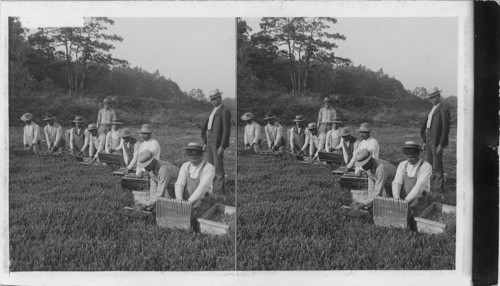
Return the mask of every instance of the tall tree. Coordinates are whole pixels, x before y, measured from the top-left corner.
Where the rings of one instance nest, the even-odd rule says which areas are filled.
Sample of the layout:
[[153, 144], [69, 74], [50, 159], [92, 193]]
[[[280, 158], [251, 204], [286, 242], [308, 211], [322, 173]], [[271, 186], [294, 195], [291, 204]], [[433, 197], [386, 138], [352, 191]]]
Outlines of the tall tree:
[[25, 29], [22, 28], [18, 18], [12, 17], [8, 17], [9, 31], [9, 95], [14, 91], [26, 91], [29, 87], [29, 82], [31, 77], [26, 66], [27, 56], [29, 53], [29, 46], [25, 38]]
[[324, 63], [328, 63], [332, 65], [339, 63], [344, 64], [349, 62], [349, 60], [335, 56], [334, 50], [338, 47], [335, 41], [341, 40], [345, 40], [345, 36], [331, 31], [330, 27], [338, 21], [334, 18], [323, 17], [305, 18], [301, 17], [287, 18], [262, 18], [260, 25], [262, 29], [256, 36], [263, 38], [268, 37], [277, 48], [281, 50], [282, 54], [287, 57], [289, 64], [289, 75], [293, 95], [301, 95], [306, 88], [310, 70], [315, 64]]
[[123, 66], [128, 65], [126, 61], [118, 59], [112, 57], [111, 52], [115, 47], [110, 42], [123, 41], [122, 37], [115, 35], [109, 35], [104, 32], [108, 29], [107, 25], [114, 25], [114, 20], [103, 17], [97, 17], [95, 18], [87, 18], [83, 27], [73, 28], [45, 28], [39, 29], [39, 33], [48, 39], [50, 44], [54, 46], [56, 51], [56, 55], [64, 59], [66, 63], [68, 91], [71, 94], [77, 94], [84, 91], [84, 86], [87, 73], [91, 65], [111, 67], [114, 66]]

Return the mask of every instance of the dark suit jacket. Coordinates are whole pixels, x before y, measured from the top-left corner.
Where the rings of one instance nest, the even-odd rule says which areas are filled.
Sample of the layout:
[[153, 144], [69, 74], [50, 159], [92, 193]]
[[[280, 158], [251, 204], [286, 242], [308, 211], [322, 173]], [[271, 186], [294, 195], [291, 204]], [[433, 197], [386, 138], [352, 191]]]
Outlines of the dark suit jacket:
[[[436, 146], [440, 145], [444, 147], [448, 146], [448, 138], [450, 127], [450, 111], [442, 102], [435, 110], [433, 114], [430, 130], [430, 139], [432, 143]], [[421, 136], [425, 144], [426, 142], [426, 137], [427, 115], [421, 128]]]
[[207, 138], [208, 125], [209, 117], [207, 119], [202, 129], [202, 137], [205, 144], [207, 144], [207, 140], [210, 140], [211, 144], [215, 144], [216, 148], [219, 148], [221, 145], [224, 149], [229, 147], [229, 140], [231, 128], [230, 119], [231, 121], [231, 114], [229, 110], [225, 106], [221, 105], [214, 115], [212, 125], [212, 134], [211, 138]]

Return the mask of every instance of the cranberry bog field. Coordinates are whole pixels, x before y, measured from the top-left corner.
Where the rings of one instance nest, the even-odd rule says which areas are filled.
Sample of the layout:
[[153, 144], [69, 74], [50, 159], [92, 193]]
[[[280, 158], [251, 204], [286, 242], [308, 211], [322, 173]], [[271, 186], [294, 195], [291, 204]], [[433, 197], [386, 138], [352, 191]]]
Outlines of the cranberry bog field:
[[[237, 237], [237, 270], [386, 270], [413, 269], [428, 270], [455, 269], [456, 233], [434, 235], [418, 233], [408, 230], [379, 227], [370, 222], [344, 217], [334, 212], [344, 205], [348, 206], [351, 202], [351, 193], [341, 188], [338, 182], [340, 178], [333, 175], [329, 166], [300, 164], [288, 156], [259, 155], [242, 152], [238, 154], [237, 207], [238, 218]], [[395, 127], [374, 128], [372, 135], [378, 140], [380, 147], [380, 158], [390, 161], [396, 164], [404, 160], [400, 147], [407, 140], [420, 140], [419, 130], [415, 128], [405, 128]], [[456, 206], [456, 129], [452, 129], [450, 136], [450, 145], [444, 150], [444, 159], [445, 171], [448, 175], [445, 194], [432, 194], [430, 200]], [[238, 145], [242, 145], [242, 130], [239, 131]]]
[[[12, 148], [22, 148], [22, 128], [12, 127], [10, 131], [9, 144], [9, 247], [10, 271], [146, 271], [235, 270], [235, 232], [221, 236], [211, 236], [190, 231], [166, 229], [142, 222], [131, 222], [119, 214], [123, 207], [133, 205], [133, 197], [130, 191], [123, 191], [120, 186], [120, 176], [113, 176], [111, 167], [82, 165], [65, 157], [22, 155], [15, 156], [12, 152]], [[195, 141], [201, 142], [199, 130], [190, 130], [168, 127], [159, 127], [153, 131], [153, 138], [157, 139], [161, 146], [161, 159], [169, 161], [179, 166], [187, 160], [183, 148], [188, 142]], [[212, 202], [235, 206], [235, 192], [234, 181], [236, 168], [235, 141], [236, 134], [232, 133], [231, 148], [225, 152], [225, 164], [228, 186], [224, 194], [214, 194]], [[139, 130], [136, 126], [132, 131]]]

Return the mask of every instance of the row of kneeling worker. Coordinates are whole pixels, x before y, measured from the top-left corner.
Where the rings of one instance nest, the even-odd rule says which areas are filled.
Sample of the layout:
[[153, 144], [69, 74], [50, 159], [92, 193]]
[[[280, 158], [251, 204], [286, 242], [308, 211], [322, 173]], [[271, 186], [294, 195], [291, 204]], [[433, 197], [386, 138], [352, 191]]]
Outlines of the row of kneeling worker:
[[[294, 117], [295, 126], [289, 130], [289, 148], [293, 154], [310, 156], [311, 163], [318, 158], [320, 152], [341, 152], [346, 166], [345, 172], [355, 167], [355, 174], [360, 175], [363, 168], [368, 175], [368, 181], [369, 203], [362, 205], [358, 203], [354, 207], [370, 209], [374, 198], [378, 195], [391, 196], [409, 201], [412, 210], [418, 211], [427, 205], [427, 196], [430, 191], [439, 192], [444, 192], [444, 171], [442, 159], [444, 149], [448, 144], [448, 137], [450, 126], [450, 113], [448, 108], [442, 104], [440, 90], [435, 87], [432, 92], [427, 95], [433, 106], [421, 127], [421, 137], [424, 142], [423, 146], [414, 141], [407, 141], [402, 148], [406, 160], [397, 167], [386, 161], [379, 159], [379, 145], [377, 140], [371, 136], [371, 127], [369, 123], [362, 123], [357, 131], [361, 137], [359, 141], [352, 133], [349, 127], [340, 127], [343, 121], [338, 118], [329, 98], [324, 99], [325, 106], [320, 109], [317, 122], [312, 122], [306, 125], [303, 115], [298, 115]], [[276, 121], [276, 115], [269, 111], [264, 119], [267, 123], [264, 129], [268, 147], [271, 151], [283, 152], [286, 148], [287, 134], [284, 127]], [[261, 127], [253, 118], [253, 113], [247, 112], [240, 118], [246, 122], [244, 133], [244, 148], [253, 149], [257, 152], [264, 148], [261, 136]], [[420, 152], [426, 150], [426, 161], [420, 159]]]
[[[123, 124], [117, 120], [114, 110], [110, 109], [108, 100], [103, 100], [104, 108], [99, 111], [97, 123], [91, 123], [84, 129], [84, 119], [80, 116], [76, 116], [72, 123], [74, 127], [63, 132], [62, 126], [55, 122], [55, 117], [49, 114], [42, 119], [47, 124], [44, 128], [45, 140], [49, 151], [62, 153], [64, 149], [69, 147], [69, 152], [78, 156], [90, 157], [92, 162], [98, 159], [98, 153], [118, 154], [122, 156], [128, 173], [135, 169], [133, 176], [141, 178], [145, 175], [149, 175], [150, 181], [150, 195], [148, 201], [137, 205], [137, 209], [152, 209], [160, 196], [187, 200], [194, 204], [195, 211], [202, 211], [209, 206], [208, 198], [213, 191], [222, 192], [225, 188], [225, 177], [223, 165], [224, 150], [229, 147], [230, 125], [230, 111], [222, 105], [221, 92], [216, 88], [208, 94], [214, 108], [206, 121], [201, 134], [204, 144], [193, 142], [189, 143], [185, 149], [189, 161], [183, 164], [180, 169], [169, 162], [160, 160], [161, 147], [158, 141], [152, 138], [153, 128], [148, 124], [144, 124], [138, 132], [140, 141], [134, 137], [129, 128], [121, 128]], [[26, 123], [23, 132], [23, 144], [26, 149], [30, 149], [37, 153], [41, 148], [41, 131], [39, 125], [34, 122], [32, 114], [26, 113], [20, 119]], [[204, 152], [208, 153], [204, 160]]]

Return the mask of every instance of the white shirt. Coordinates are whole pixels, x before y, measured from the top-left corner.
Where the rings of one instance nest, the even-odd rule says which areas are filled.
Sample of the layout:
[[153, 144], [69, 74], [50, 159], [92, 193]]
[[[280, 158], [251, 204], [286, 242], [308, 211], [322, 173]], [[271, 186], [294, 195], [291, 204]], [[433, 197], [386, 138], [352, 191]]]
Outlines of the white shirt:
[[255, 121], [251, 121], [253, 122], [249, 124], [246, 124], [244, 131], [244, 142], [245, 146], [247, 145], [258, 144], [259, 140], [260, 140], [261, 126], [257, 123]]
[[281, 139], [284, 135], [284, 129], [279, 123], [275, 121], [273, 125], [267, 124], [264, 129], [265, 129], [266, 136], [268, 144], [269, 149], [271, 149], [274, 145], [278, 145]]
[[206, 162], [205, 166], [201, 174], [200, 178], [200, 182], [198, 186], [188, 200], [192, 203], [198, 200], [203, 198], [207, 192], [212, 194], [213, 190], [213, 181], [215, 174], [215, 167], [211, 164], [204, 160], [196, 166], [189, 162], [184, 163], [181, 167], [178, 178], [175, 184], [175, 194], [177, 199], [183, 199], [183, 195], [184, 189], [187, 183], [187, 175], [193, 179], [197, 178], [201, 169], [205, 162]]
[[36, 144], [40, 138], [40, 129], [39, 125], [33, 122], [31, 122], [31, 123], [24, 126], [23, 131], [23, 145], [27, 144], [31, 146], [32, 144]]
[[338, 146], [339, 143], [341, 138], [340, 133], [340, 129], [335, 129], [337, 130], [331, 129], [333, 130], [328, 131], [326, 137], [326, 145], [325, 147], [328, 152]]
[[[130, 147], [131, 141], [127, 142], [122, 138], [121, 137], [120, 142], [119, 146], [114, 150], [122, 150], [126, 147], [125, 146], [130, 150], [131, 146]], [[128, 153], [124, 151], [122, 152], [125, 164], [128, 165], [131, 159], [128, 154]], [[134, 153], [139, 147], [141, 143], [142, 142], [136, 141], [133, 147], [134, 147]], [[134, 155], [133, 153], [132, 156]]]
[[46, 142], [49, 149], [54, 146], [58, 145], [62, 137], [62, 127], [57, 123], [53, 123], [53, 125], [52, 126], [48, 124], [44, 127], [44, 130], [46, 138]]
[[213, 120], [214, 115], [218, 109], [223, 105], [221, 103], [220, 105], [214, 108], [210, 116], [209, 117], [208, 126], [208, 130], [211, 130], [212, 126]]
[[[110, 153], [110, 149], [112, 149], [112, 141], [120, 138], [120, 131], [118, 130], [115, 131], [111, 130], [106, 134], [105, 149], [106, 153]], [[117, 146], [115, 146], [115, 150]]]
[[369, 137], [369, 138], [360, 142], [357, 147], [353, 152], [353, 156], [351, 160], [348, 165], [348, 168], [351, 168], [354, 164], [356, 160], [356, 155], [359, 150], [366, 149], [372, 153], [372, 157], [376, 159], [380, 158], [379, 157], [379, 146], [378, 142], [375, 138], [371, 137]]
[[427, 123], [427, 128], [430, 128], [431, 127], [432, 119], [435, 109], [441, 104], [441, 102], [436, 105], [434, 105], [430, 112], [428, 116]]
[[[314, 135], [310, 134], [309, 149], [309, 155], [311, 156], [316, 156], [320, 155], [318, 153], [324, 149], [326, 137], [324, 133], [320, 133], [322, 134], [318, 134]], [[313, 155], [313, 154], [315, 147], [316, 149], [316, 153]]]
[[[423, 161], [419, 171], [417, 181], [415, 185], [410, 192], [406, 197], [405, 200], [410, 201], [420, 197], [424, 191], [430, 193], [430, 178], [432, 174], [432, 166], [427, 162]], [[408, 170], [408, 177], [415, 177], [419, 165], [422, 161], [421, 158], [415, 165], [409, 164], [408, 161], [404, 161], [399, 164], [396, 173], [395, 178], [392, 184], [393, 196], [396, 198], [400, 198], [400, 191], [404, 181], [404, 176]]]
[[[147, 141], [142, 142], [139, 147], [134, 150], [133, 158], [128, 166], [129, 169], [132, 169], [136, 164], [138, 160], [138, 156], [141, 152], [145, 150], [149, 150], [154, 156], [155, 159], [159, 160], [160, 158], [160, 152], [161, 154], [160, 146], [157, 140], [151, 138]], [[136, 175], [138, 175], [141, 171], [145, 171], [145, 169], [143, 168], [136, 168]]]

